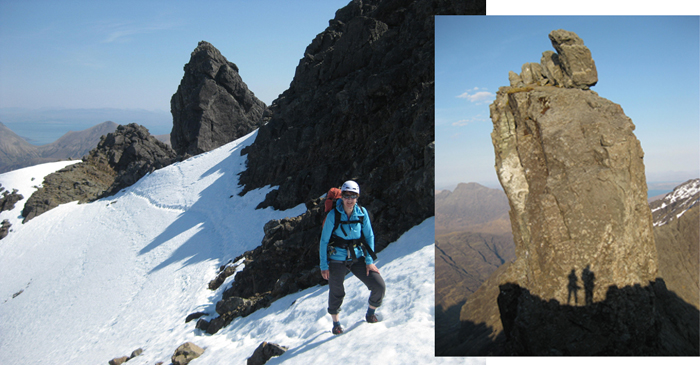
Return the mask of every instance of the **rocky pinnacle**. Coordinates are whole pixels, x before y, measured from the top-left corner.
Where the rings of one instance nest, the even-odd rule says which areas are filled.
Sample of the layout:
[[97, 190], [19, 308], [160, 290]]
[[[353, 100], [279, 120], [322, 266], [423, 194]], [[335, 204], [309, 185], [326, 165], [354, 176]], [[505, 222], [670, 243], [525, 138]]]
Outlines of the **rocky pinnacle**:
[[493, 124], [492, 140], [496, 157], [496, 172], [510, 202], [510, 218], [516, 246], [517, 259], [509, 270], [508, 278], [543, 299], [555, 299], [562, 303], [586, 303], [582, 300], [602, 301], [609, 286], [646, 285], [657, 276], [657, 256], [652, 229], [652, 219], [646, 198], [647, 193], [642, 148], [634, 133], [635, 126], [619, 105], [600, 97], [588, 88], [597, 82], [597, 73], [590, 52], [576, 34], [562, 30], [550, 32], [549, 37], [558, 53], [545, 52], [541, 64], [526, 63], [520, 75], [510, 74], [511, 87], [500, 87], [495, 102], [489, 107]]

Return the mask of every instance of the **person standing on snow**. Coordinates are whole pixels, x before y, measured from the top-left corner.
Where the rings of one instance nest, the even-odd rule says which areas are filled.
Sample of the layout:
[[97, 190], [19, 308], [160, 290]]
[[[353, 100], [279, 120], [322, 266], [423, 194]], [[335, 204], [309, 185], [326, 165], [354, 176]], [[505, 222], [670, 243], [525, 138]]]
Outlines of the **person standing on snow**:
[[328, 311], [333, 320], [332, 334], [339, 334], [343, 332], [339, 318], [340, 307], [343, 301], [345, 294], [343, 282], [346, 274], [350, 271], [370, 289], [369, 305], [365, 320], [370, 323], [379, 322], [375, 314], [375, 309], [381, 306], [385, 291], [385, 283], [374, 263], [374, 236], [369, 217], [366, 209], [356, 204], [360, 193], [359, 185], [353, 181], [346, 181], [341, 188], [341, 199], [337, 200], [335, 206], [328, 214], [322, 230], [319, 249], [321, 276], [329, 282], [329, 300]]

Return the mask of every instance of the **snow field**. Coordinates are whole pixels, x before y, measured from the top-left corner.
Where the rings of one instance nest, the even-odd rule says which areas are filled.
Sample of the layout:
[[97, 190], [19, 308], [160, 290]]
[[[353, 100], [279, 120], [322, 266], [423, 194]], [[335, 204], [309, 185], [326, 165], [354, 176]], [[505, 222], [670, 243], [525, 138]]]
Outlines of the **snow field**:
[[[129, 365], [167, 363], [177, 347], [188, 340], [207, 350], [190, 364], [244, 363], [263, 340], [289, 347], [289, 351], [269, 364], [297, 364], [370, 362], [384, 364], [475, 363], [482, 359], [434, 358], [434, 218], [427, 219], [380, 253], [377, 264], [388, 286], [385, 301], [376, 313], [382, 322], [370, 324], [363, 322], [369, 291], [351, 274], [346, 279], [346, 296], [340, 318], [346, 332], [340, 336], [330, 334], [331, 319], [327, 312], [327, 286], [317, 286], [283, 298], [245, 318], [238, 318], [213, 336], [194, 329], [196, 321], [184, 323], [188, 314], [203, 311], [215, 316], [214, 306], [235, 277], [231, 277], [216, 291], [208, 290], [207, 283], [215, 278], [218, 267], [246, 251], [258, 247], [263, 237], [263, 225], [270, 220], [296, 216], [306, 211], [303, 205], [284, 211], [255, 208], [273, 187], [255, 190], [239, 197], [238, 174], [245, 169], [245, 159], [239, 151], [255, 139], [255, 132], [220, 148], [154, 172], [116, 195], [88, 204], [66, 203], [22, 225], [16, 210], [2, 214], [13, 218], [13, 232], [0, 242], [0, 364], [100, 364], [142, 348], [143, 354], [129, 361]], [[28, 198], [32, 186], [62, 165], [42, 165], [1, 175], [0, 182], [7, 189], [18, 188]]]

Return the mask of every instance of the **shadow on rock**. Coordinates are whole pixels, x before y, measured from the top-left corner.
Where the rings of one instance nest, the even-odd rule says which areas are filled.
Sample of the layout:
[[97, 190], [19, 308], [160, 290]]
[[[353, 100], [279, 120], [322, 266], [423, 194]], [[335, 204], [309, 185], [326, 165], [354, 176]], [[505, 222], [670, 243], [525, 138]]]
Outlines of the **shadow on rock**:
[[[545, 300], [533, 295], [526, 289], [511, 283], [499, 285], [498, 305], [504, 330], [505, 342], [499, 350], [477, 354], [557, 356], [574, 355], [610, 355], [614, 356], [625, 355], [699, 356], [698, 336], [699, 316], [698, 310], [667, 289], [663, 279], [658, 278], [646, 286], [637, 285], [620, 288], [613, 286], [609, 287], [604, 301], [594, 303], [586, 297], [586, 306], [561, 305], [557, 300]], [[592, 284], [592, 272], [584, 279], [584, 288]], [[480, 331], [472, 331], [472, 336], [477, 336]]]

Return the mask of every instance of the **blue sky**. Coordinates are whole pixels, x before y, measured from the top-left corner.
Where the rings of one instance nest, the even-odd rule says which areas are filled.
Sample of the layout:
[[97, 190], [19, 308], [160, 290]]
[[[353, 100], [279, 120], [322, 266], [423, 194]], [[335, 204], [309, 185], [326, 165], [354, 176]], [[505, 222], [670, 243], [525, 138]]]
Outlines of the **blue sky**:
[[599, 82], [591, 89], [601, 96], [620, 105], [636, 126], [635, 133], [645, 152], [647, 181], [681, 181], [700, 176], [700, 89], [699, 24], [697, 16], [662, 17], [658, 16], [512, 16], [456, 17], [443, 16], [436, 19], [436, 188], [453, 188], [458, 182], [477, 182], [490, 187], [500, 187], [494, 168], [494, 154], [490, 136], [492, 125], [489, 115], [489, 107], [499, 87], [509, 85], [508, 74], [510, 70], [520, 73], [523, 62], [540, 62], [542, 51], [554, 50], [547, 36], [553, 29], [564, 29], [577, 33], [591, 51], [598, 72]]
[[[350, 0], [310, 0], [288, 1], [273, 0], [185, 1], [73, 1], [0, 0], [0, 108], [50, 108], [91, 109], [97, 108], [140, 109], [159, 112], [169, 115], [171, 95], [175, 93], [183, 75], [183, 68], [199, 41], [205, 40], [216, 46], [228, 60], [238, 65], [242, 78], [257, 97], [269, 105], [277, 96], [288, 88], [306, 48], [317, 34], [325, 30], [336, 11], [348, 4]], [[105, 121], [97, 119], [93, 125]]]

